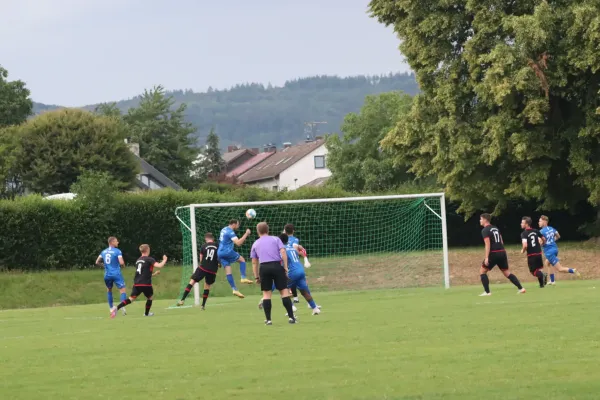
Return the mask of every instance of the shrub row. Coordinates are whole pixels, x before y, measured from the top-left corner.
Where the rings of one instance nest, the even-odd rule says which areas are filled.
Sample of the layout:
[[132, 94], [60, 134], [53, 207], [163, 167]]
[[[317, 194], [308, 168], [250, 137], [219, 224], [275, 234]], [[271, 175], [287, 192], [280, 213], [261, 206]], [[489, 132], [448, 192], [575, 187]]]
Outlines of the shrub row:
[[[0, 269], [40, 270], [82, 268], [91, 267], [100, 251], [105, 248], [107, 236], [118, 236], [127, 264], [133, 263], [138, 256], [137, 245], [149, 242], [155, 255], [166, 254], [175, 262], [182, 258], [182, 236], [180, 226], [174, 214], [177, 207], [195, 203], [274, 200], [287, 199], [345, 197], [351, 194], [332, 188], [315, 188], [291, 192], [277, 193], [251, 188], [234, 188], [218, 186], [195, 192], [156, 191], [136, 194], [119, 194], [109, 209], [90, 206], [78, 201], [48, 201], [36, 196], [30, 196], [11, 201], [0, 201]], [[448, 226], [450, 245], [473, 245], [481, 243], [477, 216], [465, 222], [463, 217], [455, 213], [456, 207], [448, 204]], [[591, 207], [584, 206], [575, 216], [563, 213], [549, 213], [565, 239], [577, 240], [584, 238], [576, 229], [594, 214]], [[520, 217], [527, 214], [537, 216], [534, 204], [518, 204], [498, 219], [497, 224], [504, 229], [504, 241], [518, 243]]]

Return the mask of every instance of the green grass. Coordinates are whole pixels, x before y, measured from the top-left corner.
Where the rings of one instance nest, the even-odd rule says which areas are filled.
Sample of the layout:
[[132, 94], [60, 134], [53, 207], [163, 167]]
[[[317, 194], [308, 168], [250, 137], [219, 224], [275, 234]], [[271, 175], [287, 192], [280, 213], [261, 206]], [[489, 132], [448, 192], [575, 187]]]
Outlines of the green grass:
[[[299, 308], [300, 324], [293, 326], [286, 324], [279, 300], [274, 303], [274, 325], [266, 328], [262, 323], [264, 316], [256, 308], [257, 299], [211, 298], [205, 313], [196, 308], [166, 309], [172, 301], [155, 301], [153, 318], [142, 318], [143, 301], [129, 305], [129, 316], [109, 320], [106, 304], [0, 311], [0, 372], [2, 382], [1, 399], [101, 399], [128, 396], [159, 399], [239, 399], [250, 400], [284, 396], [296, 399], [597, 399], [600, 392], [598, 299], [599, 281], [561, 281], [557, 286], [540, 289], [528, 282], [526, 295], [517, 295], [513, 285], [492, 285], [493, 297], [477, 298], [481, 287], [459, 287], [446, 291], [442, 289], [412, 289], [351, 292], [315, 293], [315, 298], [323, 307], [323, 314], [313, 318], [303, 302]], [[65, 291], [69, 290], [68, 282], [63, 282]]]

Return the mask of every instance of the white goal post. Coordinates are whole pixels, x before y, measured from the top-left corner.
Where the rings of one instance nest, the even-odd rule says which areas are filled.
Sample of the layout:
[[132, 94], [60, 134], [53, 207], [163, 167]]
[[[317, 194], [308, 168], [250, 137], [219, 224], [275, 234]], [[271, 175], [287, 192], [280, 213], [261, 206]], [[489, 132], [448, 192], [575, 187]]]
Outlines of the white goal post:
[[[292, 223], [303, 231], [298, 235], [303, 243], [309, 242], [307, 250], [318, 257], [350, 257], [355, 260], [370, 254], [374, 257], [375, 251], [382, 263], [387, 261], [392, 254], [400, 253], [424, 260], [426, 251], [442, 251], [443, 280], [445, 288], [450, 288], [445, 193], [419, 194], [290, 200], [197, 204], [178, 207], [175, 212], [184, 236], [182, 288], [198, 265], [198, 239], [202, 240], [205, 232], [213, 232], [217, 238], [221, 229], [227, 225], [230, 219], [239, 219], [242, 224], [241, 229], [251, 228], [254, 234], [256, 223], [266, 220], [271, 227], [271, 234], [279, 234], [285, 224]], [[248, 207], [257, 210], [257, 218], [248, 221], [244, 215]], [[235, 249], [248, 260], [251, 238], [242, 250]], [[196, 306], [200, 303], [200, 291], [197, 283], [194, 287], [194, 297]], [[332, 246], [343, 246], [348, 244], [346, 253], [331, 250]]]

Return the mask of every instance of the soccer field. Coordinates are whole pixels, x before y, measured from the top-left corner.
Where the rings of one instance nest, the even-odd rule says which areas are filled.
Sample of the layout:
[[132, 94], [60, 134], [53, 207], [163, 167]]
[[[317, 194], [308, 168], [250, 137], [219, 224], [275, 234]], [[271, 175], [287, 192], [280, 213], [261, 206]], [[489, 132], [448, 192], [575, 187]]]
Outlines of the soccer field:
[[211, 298], [204, 313], [197, 308], [167, 309], [173, 301], [155, 301], [153, 318], [143, 318], [143, 300], [128, 306], [129, 316], [109, 320], [105, 304], [80, 306], [0, 311], [2, 399], [104, 399], [121, 397], [167, 399], [254, 399], [278, 397], [304, 399], [596, 399], [600, 391], [598, 299], [600, 281], [561, 281], [556, 287], [538, 288], [532, 283], [526, 283], [527, 295], [517, 295], [513, 285], [492, 285], [493, 297], [480, 298], [481, 287], [459, 287], [446, 291], [438, 288], [319, 293], [314, 295], [323, 307], [321, 316], [311, 316], [303, 301], [298, 309], [299, 325], [288, 325], [280, 301], [274, 303], [273, 326], [263, 326], [264, 314], [256, 308], [258, 298]]

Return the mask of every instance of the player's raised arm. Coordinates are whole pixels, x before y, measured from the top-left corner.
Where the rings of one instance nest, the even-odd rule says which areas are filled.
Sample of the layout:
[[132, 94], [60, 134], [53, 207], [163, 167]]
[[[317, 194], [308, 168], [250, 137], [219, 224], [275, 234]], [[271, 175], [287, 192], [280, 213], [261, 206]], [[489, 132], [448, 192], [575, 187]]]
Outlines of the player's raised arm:
[[162, 261], [160, 262], [161, 263], [157, 262], [154, 264], [154, 268], [163, 268], [165, 265], [168, 259], [166, 255], [163, 255]]
[[251, 231], [250, 229], [247, 229], [243, 236], [240, 238], [235, 237], [231, 240], [238, 246], [242, 246], [248, 237], [250, 235]]

